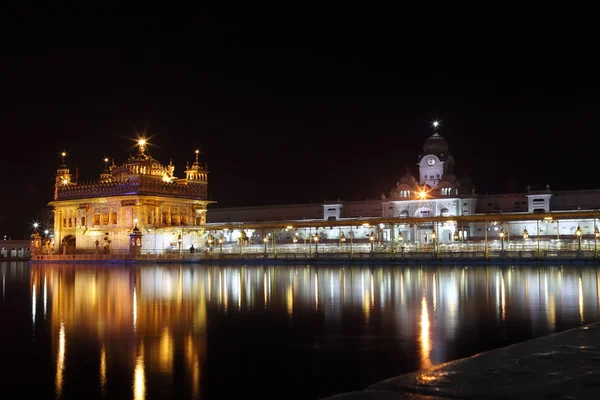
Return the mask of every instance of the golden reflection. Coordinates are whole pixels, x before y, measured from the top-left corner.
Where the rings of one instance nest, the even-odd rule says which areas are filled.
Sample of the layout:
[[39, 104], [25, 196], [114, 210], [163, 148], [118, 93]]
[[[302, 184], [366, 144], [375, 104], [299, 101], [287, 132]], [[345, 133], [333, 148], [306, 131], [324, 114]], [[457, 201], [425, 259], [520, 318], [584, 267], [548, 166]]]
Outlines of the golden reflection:
[[263, 294], [264, 298], [264, 302], [265, 308], [267, 305], [267, 301], [268, 297], [267, 292], [267, 275], [265, 271], [263, 274], [263, 288], [264, 293]]
[[[52, 354], [56, 361], [56, 392], [66, 394], [66, 329], [71, 343], [93, 341], [99, 359], [100, 371], [100, 385], [106, 385], [108, 363], [122, 354], [128, 354], [128, 375], [138, 394], [147, 395], [145, 385], [158, 377], [162, 385], [184, 384], [193, 394], [202, 392], [201, 374], [208, 347], [206, 331], [207, 320], [222, 312], [222, 304], [230, 291], [233, 306], [244, 296], [246, 312], [264, 308], [260, 296], [277, 312], [286, 310], [282, 317], [311, 313], [325, 324], [347, 320], [354, 315], [371, 325], [378, 324], [400, 336], [413, 339], [421, 366], [426, 369], [449, 353], [445, 347], [456, 345], [455, 338], [461, 324], [484, 319], [489, 311], [498, 311], [498, 319], [507, 320], [507, 302], [511, 301], [512, 313], [525, 323], [542, 320], [552, 332], [559, 318], [591, 319], [597, 311], [583, 305], [597, 301], [592, 286], [583, 291], [583, 276], [578, 279], [575, 270], [549, 268], [540, 277], [540, 295], [531, 276], [527, 281], [518, 271], [512, 274], [497, 267], [489, 266], [489, 288], [480, 269], [440, 269], [431, 276], [410, 267], [395, 270], [382, 268], [371, 274], [368, 268], [354, 268], [320, 267], [319, 272], [315, 269], [287, 267], [281, 268], [245, 267], [243, 275], [237, 274], [238, 268], [208, 266], [204, 268], [157, 266], [95, 266], [63, 265], [34, 265], [30, 284], [32, 301], [36, 303], [37, 289], [44, 286], [47, 293], [48, 321], [52, 334]], [[496, 303], [491, 310], [482, 302], [466, 301], [468, 284], [473, 298], [481, 298], [489, 290], [490, 302], [493, 296]], [[144, 340], [145, 354], [131, 353], [131, 342]], [[508, 290], [506, 279], [510, 274], [515, 279]], [[211, 303], [209, 285], [211, 277], [214, 281]], [[600, 292], [600, 274], [596, 279]], [[529, 302], [523, 301], [528, 290]], [[178, 357], [185, 353], [185, 363]], [[326, 292], [333, 285], [331, 296]], [[386, 307], [374, 307], [378, 302]], [[107, 349], [112, 349], [109, 361]]]
[[173, 360], [173, 341], [171, 336], [167, 327], [165, 327], [162, 334], [160, 339], [159, 350], [159, 369], [162, 373], [169, 374], [172, 372]]
[[579, 310], [580, 322], [584, 323], [584, 304], [582, 279], [580, 275], [578, 282], [578, 296]]
[[370, 302], [371, 308], [374, 308], [374, 280], [373, 275], [371, 272], [370, 279]]
[[107, 369], [106, 362], [106, 352], [105, 345], [103, 344], [101, 349], [100, 366], [100, 384], [102, 392], [106, 392], [106, 372], [107, 374], [106, 367]]
[[187, 338], [187, 342], [185, 354], [187, 366], [190, 372], [192, 388], [191, 389], [193, 398], [198, 398], [200, 391], [200, 366], [198, 354], [194, 342], [192, 335], [190, 334]]
[[423, 369], [429, 369], [432, 365], [430, 357], [430, 349], [431, 345], [430, 338], [430, 324], [427, 306], [427, 301], [424, 296], [421, 301], [421, 310], [420, 335], [421, 353], [420, 351], [421, 359], [421, 363], [420, 367]]
[[61, 397], [62, 393], [64, 378], [65, 361], [66, 351], [66, 346], [65, 327], [62, 321], [60, 325], [59, 336], [59, 340], [57, 360], [56, 373], [55, 383], [56, 387], [57, 398]]
[[288, 285], [286, 293], [286, 298], [287, 310], [288, 316], [292, 317], [294, 304], [292, 285]]
[[135, 365], [134, 376], [133, 394], [134, 400], [141, 400], [145, 399], [146, 391], [146, 384], [144, 360], [143, 349], [143, 343], [141, 349], [141, 354], [136, 357]]
[[132, 302], [133, 316], [132, 314], [133, 320], [133, 327], [134, 331], [136, 330], [137, 322], [137, 302], [136, 287], [134, 284], [133, 289], [133, 298]]

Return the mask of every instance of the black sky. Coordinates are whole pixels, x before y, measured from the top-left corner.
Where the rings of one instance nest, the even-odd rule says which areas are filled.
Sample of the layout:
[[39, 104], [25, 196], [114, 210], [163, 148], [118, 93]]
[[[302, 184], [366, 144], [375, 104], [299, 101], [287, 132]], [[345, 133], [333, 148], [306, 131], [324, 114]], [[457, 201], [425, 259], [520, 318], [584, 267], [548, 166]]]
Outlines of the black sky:
[[455, 157], [458, 171], [470, 175], [479, 193], [523, 190], [527, 184], [551, 185], [553, 189], [597, 188], [598, 106], [597, 64], [574, 46], [523, 40], [516, 44], [503, 41], [420, 42], [373, 25], [352, 29], [347, 26], [297, 29], [295, 25], [275, 27], [213, 22], [202, 24], [196, 33], [162, 34], [7, 34], [2, 45], [1, 81], [2, 183], [0, 230], [19, 238], [52, 197], [53, 175], [59, 163], [58, 152], [67, 148], [71, 170], [78, 166], [81, 180], [96, 179], [102, 168], [102, 157], [109, 156], [122, 163], [130, 153], [136, 129], [147, 129], [154, 145], [150, 154], [167, 164], [172, 157], [178, 177], [198, 146], [210, 169], [209, 196], [223, 206], [315, 202], [332, 199], [355, 200], [377, 197], [389, 191], [408, 166], [416, 174], [417, 156], [425, 139], [432, 133], [430, 123], [434, 117], [442, 119], [442, 133]]

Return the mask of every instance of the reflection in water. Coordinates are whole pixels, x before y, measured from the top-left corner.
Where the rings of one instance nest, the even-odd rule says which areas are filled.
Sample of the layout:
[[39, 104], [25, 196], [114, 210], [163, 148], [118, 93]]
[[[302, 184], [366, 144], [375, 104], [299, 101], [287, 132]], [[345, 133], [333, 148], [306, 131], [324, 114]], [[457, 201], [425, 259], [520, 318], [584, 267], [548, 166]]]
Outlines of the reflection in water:
[[580, 320], [583, 324], [584, 320], [583, 299], [583, 288], [581, 276], [580, 275], [578, 282], [578, 292], [579, 310]]
[[424, 295], [421, 301], [421, 320], [420, 325], [421, 331], [420, 335], [421, 353], [421, 363], [420, 367], [423, 369], [429, 369], [432, 365], [430, 357], [430, 349], [431, 345], [430, 340], [430, 324], [428, 311], [427, 306], [427, 301]]
[[[326, 352], [367, 357], [347, 364], [349, 374], [360, 373], [364, 380], [356, 383], [363, 387], [373, 382], [373, 365], [390, 365], [376, 379], [381, 379], [417, 368], [428, 368], [475, 350], [463, 343], [487, 342], [480, 332], [501, 336], [511, 328], [532, 337], [597, 319], [600, 305], [600, 277], [595, 268], [576, 269], [517, 267], [434, 268], [378, 267], [289, 267], [123, 266], [33, 265], [26, 290], [31, 290], [31, 316], [35, 324], [37, 290], [43, 286], [44, 317], [48, 313], [53, 346], [57, 344], [55, 385], [57, 397], [83, 372], [74, 365], [81, 359], [90, 358], [74, 343], [89, 342], [94, 346], [94, 365], [99, 365], [99, 389], [111, 395], [118, 379], [111, 379], [107, 391], [107, 376], [128, 377], [128, 395], [140, 400], [167, 387], [167, 397], [202, 397], [206, 395], [206, 379], [222, 374], [229, 379], [252, 379], [258, 383], [265, 376], [275, 376], [278, 380], [309, 379], [315, 359], [336, 358]], [[211, 363], [207, 361], [207, 325], [217, 334], [211, 335]], [[304, 359], [308, 363], [293, 370], [278, 365]], [[332, 365], [330, 369], [320, 370], [321, 374], [339, 375], [339, 364]], [[69, 334], [69, 372], [66, 367], [66, 330]], [[282, 333], [276, 321], [284, 321], [286, 331]], [[248, 326], [241, 323], [250, 323], [255, 333], [248, 334]], [[302, 349], [297, 353], [290, 353], [294, 347]], [[351, 389], [336, 387], [335, 392]], [[490, 330], [479, 329], [491, 324]], [[504, 333], [495, 328], [503, 325]]]
[[133, 301], [132, 299], [133, 306], [132, 304], [133, 314], [132, 316], [133, 320], [133, 327], [134, 331], [136, 330], [137, 318], [137, 305], [136, 292], [136, 288], [134, 284], [133, 291]]
[[58, 351], [56, 365], [56, 376], [55, 381], [57, 399], [61, 397], [62, 393], [64, 378], [66, 349], [65, 326], [61, 321], [59, 333], [59, 338]]
[[46, 319], [47, 311], [47, 279], [46, 274], [44, 274], [44, 278], [43, 297], [43, 307], [44, 319]]
[[133, 381], [133, 388], [134, 400], [144, 400], [146, 393], [146, 381], [144, 365], [144, 348], [142, 342], [140, 345], [140, 354], [136, 357], [135, 362], [134, 374]]
[[100, 383], [101, 389], [103, 393], [106, 391], [106, 349], [104, 344], [103, 344], [101, 349], [100, 366]]
[[35, 325], [36, 309], [36, 286], [34, 283], [32, 286], [32, 321], [33, 325]]

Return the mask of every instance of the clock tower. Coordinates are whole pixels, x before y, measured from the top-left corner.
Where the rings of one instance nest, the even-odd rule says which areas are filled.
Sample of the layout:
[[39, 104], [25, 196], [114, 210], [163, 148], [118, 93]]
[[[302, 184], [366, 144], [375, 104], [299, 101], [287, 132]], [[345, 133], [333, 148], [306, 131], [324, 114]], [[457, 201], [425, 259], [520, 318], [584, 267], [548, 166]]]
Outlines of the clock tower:
[[433, 124], [434, 128], [434, 133], [425, 142], [423, 148], [423, 153], [419, 155], [419, 162], [416, 164], [419, 166], [420, 176], [419, 183], [422, 185], [426, 184], [432, 188], [437, 187], [446, 173], [452, 172], [454, 164], [453, 158], [449, 152], [449, 147], [445, 139], [440, 136], [438, 132], [439, 125], [437, 122]]

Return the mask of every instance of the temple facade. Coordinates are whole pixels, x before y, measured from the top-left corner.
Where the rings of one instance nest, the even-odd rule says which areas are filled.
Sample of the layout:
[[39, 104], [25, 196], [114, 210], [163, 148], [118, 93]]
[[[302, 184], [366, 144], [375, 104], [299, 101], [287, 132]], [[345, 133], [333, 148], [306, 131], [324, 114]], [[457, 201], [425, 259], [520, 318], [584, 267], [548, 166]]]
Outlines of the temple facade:
[[138, 153], [120, 165], [115, 165], [114, 160], [104, 159], [105, 167], [97, 180], [92, 182], [75, 182], [66, 163], [66, 153], [62, 153], [62, 162], [55, 177], [54, 200], [49, 203], [54, 213], [53, 243], [46, 243], [46, 251], [65, 254], [92, 252], [115, 253], [143, 249], [147, 252], [187, 251], [191, 246], [202, 247], [204, 243], [203, 225], [206, 221], [208, 173], [207, 166], [199, 163], [199, 150], [195, 151], [195, 161], [186, 167], [184, 179], [176, 177], [173, 163], [165, 166], [148, 154], [146, 140], [141, 138], [138, 142]]

